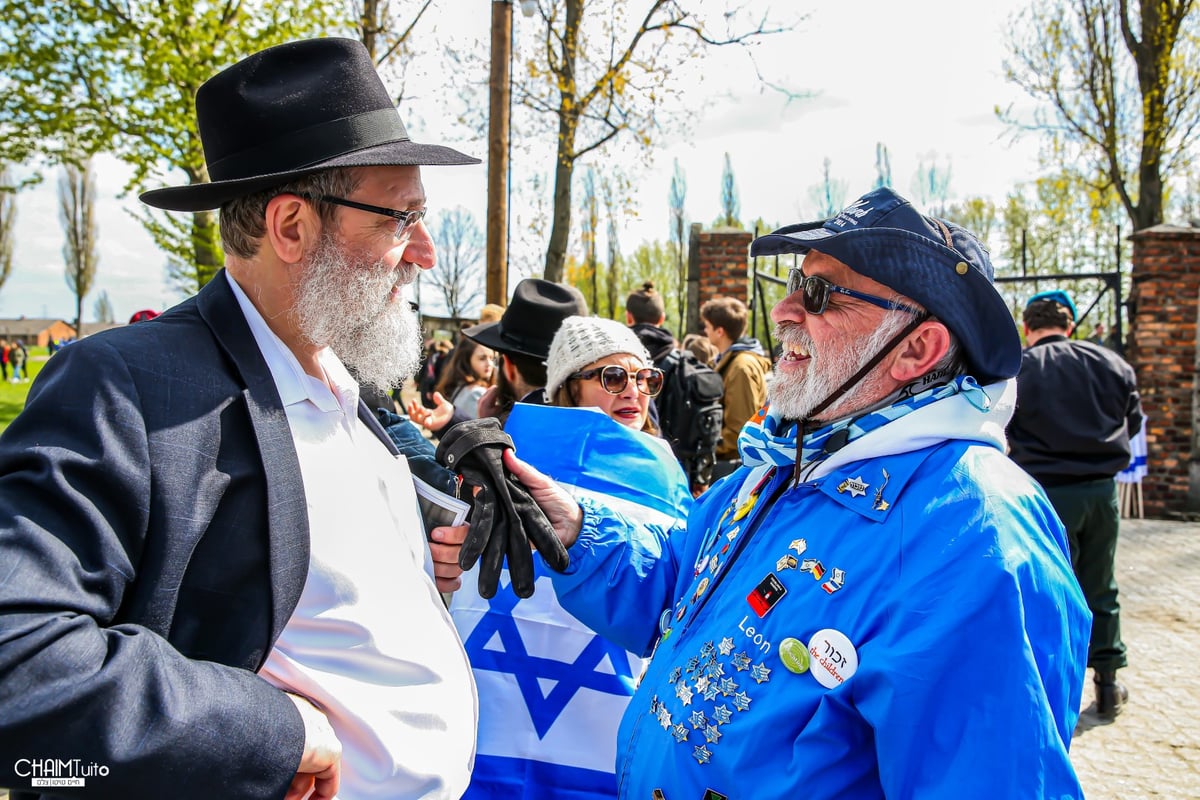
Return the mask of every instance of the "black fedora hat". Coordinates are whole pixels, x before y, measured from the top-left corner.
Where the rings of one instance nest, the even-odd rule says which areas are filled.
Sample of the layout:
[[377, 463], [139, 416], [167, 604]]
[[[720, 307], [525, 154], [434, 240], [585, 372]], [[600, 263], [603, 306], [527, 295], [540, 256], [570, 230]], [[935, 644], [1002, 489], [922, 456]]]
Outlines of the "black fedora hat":
[[521, 354], [546, 360], [556, 332], [567, 317], [587, 315], [587, 308], [582, 296], [566, 286], [541, 279], [524, 279], [515, 287], [512, 299], [499, 320], [466, 328], [462, 333], [478, 343], [501, 352]]
[[323, 38], [282, 44], [251, 55], [207, 80], [196, 93], [197, 122], [211, 182], [151, 190], [139, 196], [147, 205], [175, 211], [197, 211], [217, 208], [233, 199], [285, 183], [320, 170], [338, 167], [403, 165], [476, 165], [480, 160], [441, 145], [413, 143], [363, 44], [353, 39]]

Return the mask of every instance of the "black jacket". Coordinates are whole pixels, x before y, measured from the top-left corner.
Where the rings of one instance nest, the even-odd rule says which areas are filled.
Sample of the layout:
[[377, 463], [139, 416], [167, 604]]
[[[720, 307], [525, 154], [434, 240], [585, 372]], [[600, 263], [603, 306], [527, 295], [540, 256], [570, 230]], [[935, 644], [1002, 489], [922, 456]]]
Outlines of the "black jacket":
[[1130, 459], [1129, 438], [1142, 427], [1143, 415], [1133, 369], [1118, 354], [1091, 342], [1070, 340], [1061, 334], [1045, 337], [1024, 351], [1018, 381], [1017, 408], [1007, 430], [1011, 457], [1043, 485], [1058, 485], [1113, 476], [1128, 466]]

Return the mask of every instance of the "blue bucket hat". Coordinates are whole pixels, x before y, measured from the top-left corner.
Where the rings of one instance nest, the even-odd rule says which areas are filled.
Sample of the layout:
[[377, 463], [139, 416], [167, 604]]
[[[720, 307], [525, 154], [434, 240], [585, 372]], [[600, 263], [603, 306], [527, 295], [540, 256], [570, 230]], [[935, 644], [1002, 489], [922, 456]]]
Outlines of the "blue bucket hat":
[[754, 257], [817, 251], [839, 260], [858, 273], [918, 302], [955, 334], [963, 347], [970, 372], [981, 384], [1017, 376], [1021, 360], [1021, 345], [1018, 330], [1008, 306], [993, 285], [993, 270], [986, 248], [968, 231], [954, 223], [925, 216], [890, 188], [882, 187], [862, 196], [831, 219], [788, 226], [753, 240], [749, 253]]
[[1038, 301], [1051, 301], [1068, 309], [1071, 315], [1072, 321], [1078, 321], [1078, 316], [1077, 309], [1069, 293], [1064, 290], [1058, 289], [1039, 292], [1030, 297], [1026, 304], [1026, 308]]

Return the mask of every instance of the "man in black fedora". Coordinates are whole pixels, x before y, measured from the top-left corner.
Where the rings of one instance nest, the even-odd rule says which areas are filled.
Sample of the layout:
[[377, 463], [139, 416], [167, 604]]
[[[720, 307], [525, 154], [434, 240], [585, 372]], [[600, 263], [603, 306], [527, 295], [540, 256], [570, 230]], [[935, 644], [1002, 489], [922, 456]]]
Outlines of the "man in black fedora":
[[458, 585], [457, 554], [466, 526], [422, 531], [408, 467], [362, 402], [347, 365], [366, 383], [385, 388], [412, 374], [418, 358], [418, 325], [405, 297], [407, 284], [435, 263], [420, 166], [479, 163], [451, 148], [411, 141], [363, 45], [343, 38], [289, 43], [254, 54], [213, 77], [197, 91], [196, 108], [210, 182], [150, 191], [141, 197], [150, 206], [183, 212], [218, 208], [227, 267], [195, 296], [151, 320], [84, 339], [55, 357], [34, 383], [25, 410], [0, 438], [0, 769], [0, 785], [25, 798], [53, 779], [76, 779], [73, 797], [457, 798], [467, 785], [474, 754], [476, 699], [469, 664], [438, 594]]
[[[496, 384], [482, 396], [479, 406], [479, 417], [498, 417], [503, 424], [516, 401], [548, 404], [544, 389], [547, 378], [545, 361], [555, 334], [563, 321], [570, 316], [587, 316], [588, 310], [582, 294], [575, 287], [529, 277], [518, 283], [509, 304], [499, 320], [480, 324], [464, 329], [462, 335], [498, 352], [500, 360]], [[454, 414], [451, 404], [442, 401], [433, 409], [426, 409], [414, 403], [409, 407], [411, 417], [440, 436], [466, 417]]]

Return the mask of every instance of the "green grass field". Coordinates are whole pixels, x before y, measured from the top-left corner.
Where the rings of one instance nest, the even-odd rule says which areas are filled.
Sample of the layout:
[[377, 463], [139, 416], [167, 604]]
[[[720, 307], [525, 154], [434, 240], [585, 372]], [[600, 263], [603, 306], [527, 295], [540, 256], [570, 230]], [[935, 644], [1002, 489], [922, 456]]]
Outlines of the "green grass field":
[[[31, 383], [25, 383], [13, 384], [6, 381], [0, 381], [0, 431], [3, 431], [24, 407]], [[29, 358], [27, 366], [30, 378], [36, 376], [48, 358], [47, 349], [43, 347], [30, 347], [28, 351]]]

